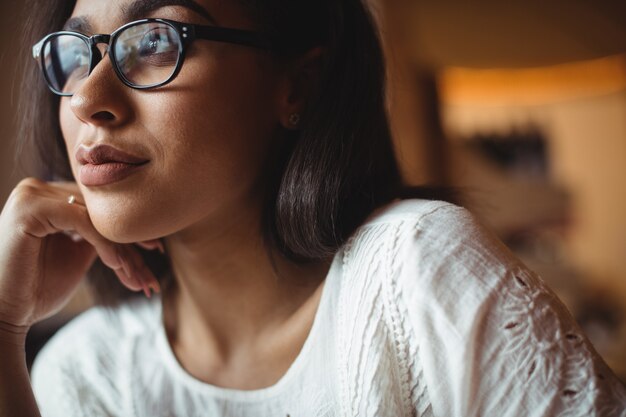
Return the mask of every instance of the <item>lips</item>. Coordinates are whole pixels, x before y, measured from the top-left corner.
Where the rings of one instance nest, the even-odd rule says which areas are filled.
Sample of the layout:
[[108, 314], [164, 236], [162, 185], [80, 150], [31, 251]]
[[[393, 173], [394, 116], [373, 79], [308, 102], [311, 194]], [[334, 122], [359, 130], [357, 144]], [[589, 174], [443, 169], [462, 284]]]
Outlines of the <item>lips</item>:
[[88, 164], [97, 165], [114, 162], [138, 165], [147, 162], [148, 160], [122, 151], [108, 145], [99, 145], [92, 148], [88, 148], [80, 147], [76, 154], [76, 158], [79, 163], [83, 165]]
[[80, 147], [76, 153], [75, 157], [81, 166], [79, 174], [79, 179], [82, 184], [86, 186], [98, 186], [105, 185], [120, 181], [126, 178], [140, 170], [149, 162], [149, 160], [120, 150], [108, 145], [98, 145], [92, 148], [88, 148]]

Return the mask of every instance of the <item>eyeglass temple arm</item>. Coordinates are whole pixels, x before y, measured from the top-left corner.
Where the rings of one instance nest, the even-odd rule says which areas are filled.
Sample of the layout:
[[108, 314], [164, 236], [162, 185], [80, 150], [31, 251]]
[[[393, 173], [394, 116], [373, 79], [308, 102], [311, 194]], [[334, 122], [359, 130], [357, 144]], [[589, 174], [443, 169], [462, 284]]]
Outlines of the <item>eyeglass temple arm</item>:
[[265, 35], [255, 32], [245, 30], [210, 26], [193, 25], [189, 25], [193, 36], [204, 39], [238, 44], [247, 46], [251, 46], [263, 49], [272, 49], [275, 47], [274, 43]]
[[38, 42], [32, 47], [32, 54], [34, 59], [39, 60], [41, 52], [42, 47], [43, 45], [44, 39], [43, 39]]

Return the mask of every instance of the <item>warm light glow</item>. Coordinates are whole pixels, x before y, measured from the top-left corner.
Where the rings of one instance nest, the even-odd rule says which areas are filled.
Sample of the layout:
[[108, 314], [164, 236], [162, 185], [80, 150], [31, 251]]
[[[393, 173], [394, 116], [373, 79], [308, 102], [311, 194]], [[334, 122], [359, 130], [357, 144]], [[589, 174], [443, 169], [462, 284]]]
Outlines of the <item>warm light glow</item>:
[[442, 71], [440, 78], [440, 89], [443, 102], [450, 105], [484, 104], [513, 105], [532, 105], [545, 104], [580, 97], [610, 94], [626, 89], [626, 55], [618, 55], [592, 60], [537, 68], [519, 69], [481, 69], [449, 68]]

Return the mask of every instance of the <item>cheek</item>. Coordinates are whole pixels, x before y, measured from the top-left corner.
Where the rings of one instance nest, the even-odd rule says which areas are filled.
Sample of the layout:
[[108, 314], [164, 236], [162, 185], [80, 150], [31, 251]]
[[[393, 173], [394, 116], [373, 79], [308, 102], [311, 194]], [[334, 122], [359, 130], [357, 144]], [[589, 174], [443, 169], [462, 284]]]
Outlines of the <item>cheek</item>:
[[61, 130], [66, 146], [72, 171], [76, 179], [77, 173], [77, 165], [73, 157], [74, 152], [78, 144], [80, 125], [80, 121], [73, 113], [69, 105], [70, 99], [62, 96], [60, 103], [59, 112], [59, 121]]
[[[274, 84], [271, 73], [260, 68], [258, 72], [250, 69], [250, 62], [239, 62], [232, 58], [226, 61], [232, 65], [210, 66], [194, 61], [189, 62], [172, 92], [164, 92], [149, 104], [155, 110], [151, 116], [146, 113], [145, 127], [158, 127], [154, 134], [168, 154], [162, 156], [166, 167], [175, 175], [186, 173], [196, 177], [209, 174], [225, 183], [232, 182], [229, 187], [244, 187], [257, 179], [267, 156], [267, 151], [279, 127], [273, 104]], [[158, 132], [169, 132], [165, 136]]]
[[160, 180], [164, 181], [160, 188], [175, 201], [163, 202], [163, 207], [186, 201], [185, 207], [170, 207], [180, 213], [186, 213], [180, 223], [186, 223], [215, 210], [226, 207], [230, 210], [240, 205], [250, 203], [249, 199], [254, 198], [260, 181], [264, 177], [262, 172], [268, 156], [268, 149], [276, 133], [277, 119], [272, 115], [268, 97], [267, 85], [253, 79], [245, 79], [245, 73], [240, 77], [233, 71], [219, 78], [220, 73], [205, 70], [206, 76], [194, 80], [193, 85], [207, 86], [192, 93], [163, 94], [162, 99], [151, 103], [158, 107], [154, 114], [168, 115], [163, 117], [153, 117], [146, 121], [145, 126], [158, 127], [153, 133], [160, 145]]
[[173, 108], [183, 110], [176, 115], [178, 119], [188, 121], [189, 134], [204, 134], [213, 145], [221, 144], [235, 146], [239, 145], [243, 148], [254, 148], [261, 149], [275, 130], [278, 124], [274, 100], [276, 79], [269, 69], [255, 61], [251, 64], [249, 56], [240, 57], [231, 55], [221, 63], [215, 65], [197, 60], [190, 62], [187, 73], [189, 82], [196, 86], [197, 91], [194, 95], [173, 97], [177, 102]]
[[[250, 71], [250, 63], [234, 62], [232, 66], [206, 67], [190, 61], [173, 84], [151, 92], [140, 92], [132, 95], [135, 116], [131, 125], [125, 126], [121, 134], [131, 132], [131, 140], [142, 140], [151, 153], [153, 163], [145, 175], [122, 191], [100, 193], [87, 191], [86, 198], [92, 220], [99, 231], [112, 240], [123, 242], [152, 239], [174, 233], [212, 214], [225, 213], [235, 216], [242, 207], [249, 207], [261, 197], [258, 192], [270, 146], [275, 137], [279, 124], [272, 105], [274, 86], [271, 73]], [[64, 137], [75, 137], [80, 128], [67, 105], [68, 114], [61, 110]]]

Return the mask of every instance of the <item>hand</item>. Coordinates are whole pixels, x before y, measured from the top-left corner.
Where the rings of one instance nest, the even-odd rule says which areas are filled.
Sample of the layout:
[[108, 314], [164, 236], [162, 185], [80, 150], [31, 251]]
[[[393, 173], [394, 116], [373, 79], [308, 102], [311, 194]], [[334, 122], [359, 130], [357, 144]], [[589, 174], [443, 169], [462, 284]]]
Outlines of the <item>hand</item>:
[[[139, 253], [130, 245], [117, 244], [108, 240], [98, 233], [91, 222], [79, 188], [75, 183], [44, 182], [31, 177], [20, 182], [10, 195], [0, 216], [0, 325], [26, 330], [33, 324], [55, 314], [67, 303], [94, 260], [99, 256], [103, 263], [114, 270], [123, 285], [134, 291], [144, 290], [146, 296], [150, 296], [149, 288], [159, 292], [158, 282], [143, 262]], [[162, 249], [159, 241], [141, 242], [142, 247], [150, 249]], [[67, 201], [70, 195], [76, 196], [72, 204]]]

